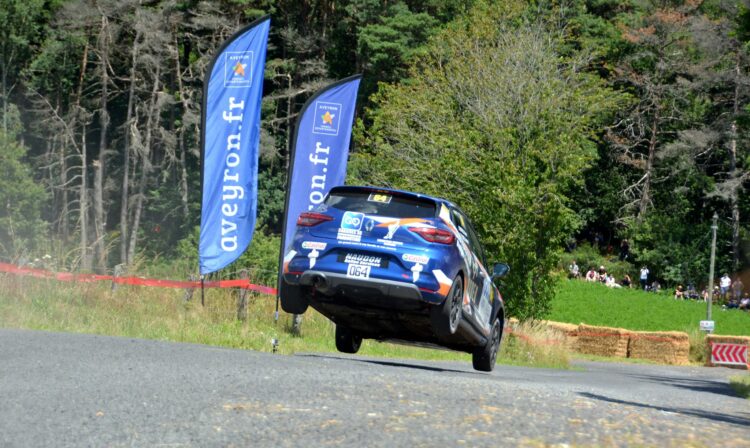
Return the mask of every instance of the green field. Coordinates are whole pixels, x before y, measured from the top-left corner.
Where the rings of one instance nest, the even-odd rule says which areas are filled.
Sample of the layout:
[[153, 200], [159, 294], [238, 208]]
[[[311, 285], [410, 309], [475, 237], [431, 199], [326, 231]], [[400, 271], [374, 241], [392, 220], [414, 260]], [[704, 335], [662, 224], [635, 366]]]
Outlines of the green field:
[[[706, 318], [706, 302], [674, 300], [670, 294], [664, 293], [658, 294], [648, 293], [635, 289], [613, 289], [602, 285], [573, 280], [565, 280], [560, 283], [559, 292], [552, 304], [551, 313], [546, 317], [550, 320], [576, 324], [583, 323], [594, 325], [616, 327], [645, 331], [693, 331], [699, 327], [699, 322]], [[737, 310], [724, 310], [719, 306], [713, 305], [712, 316], [716, 326], [715, 333], [726, 335], [750, 335], [750, 313]]]

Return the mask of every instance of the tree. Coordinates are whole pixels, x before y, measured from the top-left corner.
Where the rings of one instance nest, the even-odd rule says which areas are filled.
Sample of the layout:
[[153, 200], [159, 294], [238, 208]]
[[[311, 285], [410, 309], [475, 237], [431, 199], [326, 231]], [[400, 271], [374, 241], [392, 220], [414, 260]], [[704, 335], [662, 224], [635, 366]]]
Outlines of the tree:
[[522, 23], [523, 2], [500, 5], [492, 2], [476, 6], [466, 18], [438, 34], [412, 68], [407, 83], [381, 86], [369, 117], [373, 125], [366, 131], [359, 127], [360, 149], [352, 159], [353, 177], [358, 181], [418, 191], [450, 199], [460, 205], [473, 220], [492, 259], [507, 261], [513, 266], [506, 287], [511, 313], [522, 318], [543, 316], [553, 293], [553, 273], [563, 241], [579, 223], [566, 197], [579, 174], [596, 156], [593, 129], [617, 103], [618, 96], [602, 86], [602, 80], [578, 71], [581, 60], [561, 57], [555, 50], [555, 36], [536, 23]]

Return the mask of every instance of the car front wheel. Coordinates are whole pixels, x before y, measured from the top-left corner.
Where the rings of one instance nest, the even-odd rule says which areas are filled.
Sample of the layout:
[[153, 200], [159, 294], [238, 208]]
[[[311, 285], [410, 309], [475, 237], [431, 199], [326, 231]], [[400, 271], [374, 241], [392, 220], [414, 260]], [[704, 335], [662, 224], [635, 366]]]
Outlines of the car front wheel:
[[474, 369], [481, 371], [490, 372], [492, 371], [495, 365], [498, 351], [499, 351], [502, 335], [503, 325], [501, 319], [496, 317], [491, 330], [490, 337], [485, 345], [476, 349], [473, 354], [472, 361]]
[[348, 328], [337, 324], [335, 330], [335, 341], [337, 350], [343, 353], [348, 353], [353, 354], [358, 352], [362, 342], [362, 337], [354, 333]]

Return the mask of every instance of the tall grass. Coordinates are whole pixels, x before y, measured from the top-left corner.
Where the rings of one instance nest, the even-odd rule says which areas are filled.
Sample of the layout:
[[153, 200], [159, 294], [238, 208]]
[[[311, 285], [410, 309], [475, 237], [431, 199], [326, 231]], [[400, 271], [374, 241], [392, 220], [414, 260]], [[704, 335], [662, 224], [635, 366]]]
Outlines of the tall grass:
[[[197, 290], [191, 300], [186, 302], [184, 290], [121, 286], [112, 292], [108, 284], [97, 283], [83, 284], [65, 283], [48, 280], [0, 275], [0, 327], [7, 327], [120, 336], [205, 344], [217, 346], [272, 352], [272, 339], [278, 340], [278, 352], [285, 354], [304, 352], [336, 352], [334, 340], [334, 325], [323, 316], [311, 309], [304, 316], [301, 333], [298, 337], [291, 332], [291, 316], [281, 312], [278, 324], [274, 320], [275, 302], [273, 297], [249, 293], [246, 320], [237, 320], [236, 300], [238, 292], [226, 290], [206, 290], [205, 307], [200, 305], [200, 294]], [[360, 355], [433, 360], [446, 360], [470, 362], [470, 354], [375, 342], [367, 340], [360, 350]], [[550, 357], [532, 347], [520, 346], [505, 339], [498, 359], [500, 363], [549, 367], [566, 367], [567, 363], [556, 357]]]

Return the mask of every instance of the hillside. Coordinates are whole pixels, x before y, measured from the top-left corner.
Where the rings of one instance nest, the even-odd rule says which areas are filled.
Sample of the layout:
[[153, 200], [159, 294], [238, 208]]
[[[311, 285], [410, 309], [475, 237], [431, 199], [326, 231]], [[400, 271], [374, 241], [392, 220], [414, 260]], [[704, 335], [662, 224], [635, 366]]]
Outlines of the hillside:
[[[592, 284], [581, 281], [563, 280], [552, 303], [551, 311], [547, 317], [550, 320], [576, 324], [583, 323], [594, 325], [608, 326], [647, 331], [693, 331], [699, 327], [699, 321], [706, 318], [706, 306], [704, 302], [674, 300], [671, 295], [647, 293], [636, 289], [611, 289], [599, 284]], [[743, 335], [750, 335], [750, 313], [737, 310], [724, 310], [719, 306], [713, 306], [712, 316], [716, 323], [716, 334]]]

